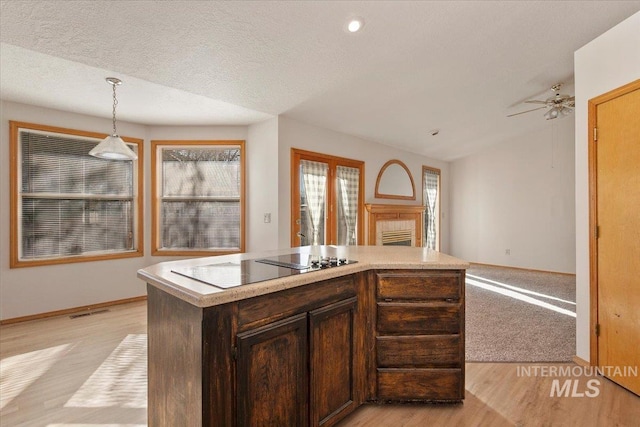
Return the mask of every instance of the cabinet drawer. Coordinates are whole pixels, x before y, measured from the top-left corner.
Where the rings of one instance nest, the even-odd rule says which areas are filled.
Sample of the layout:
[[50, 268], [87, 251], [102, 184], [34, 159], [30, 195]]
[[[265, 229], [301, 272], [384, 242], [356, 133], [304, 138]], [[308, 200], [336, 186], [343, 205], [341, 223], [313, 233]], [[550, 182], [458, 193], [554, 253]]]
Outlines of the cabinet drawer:
[[461, 322], [460, 304], [442, 303], [377, 303], [377, 329], [378, 335], [391, 334], [460, 334]]
[[458, 271], [450, 271], [446, 270], [441, 272], [435, 271], [424, 273], [377, 273], [377, 299], [419, 300], [440, 299], [460, 300], [462, 289], [462, 274]]
[[238, 322], [239, 332], [251, 329], [283, 319], [287, 317], [352, 297], [356, 295], [354, 275], [349, 275], [316, 283], [312, 285], [289, 289], [278, 292], [243, 300], [238, 303]]
[[377, 367], [442, 367], [459, 368], [463, 362], [464, 357], [462, 351], [460, 335], [431, 335], [419, 336], [380, 336], [376, 338], [377, 356]]
[[462, 400], [464, 395], [462, 369], [378, 369], [378, 400], [392, 400], [397, 401]]

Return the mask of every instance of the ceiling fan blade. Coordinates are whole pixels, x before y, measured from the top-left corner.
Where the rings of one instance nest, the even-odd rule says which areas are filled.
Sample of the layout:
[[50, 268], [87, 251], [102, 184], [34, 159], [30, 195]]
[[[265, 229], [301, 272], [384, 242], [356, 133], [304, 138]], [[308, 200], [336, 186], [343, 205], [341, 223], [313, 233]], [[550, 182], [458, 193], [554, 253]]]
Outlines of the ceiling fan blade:
[[524, 101], [524, 103], [542, 104], [545, 104], [546, 106], [547, 102], [546, 101], [536, 100], [526, 100], [528, 101]]
[[507, 117], [511, 117], [526, 113], [534, 111], [541, 109], [546, 108], [546, 106], [542, 106], [537, 108], [512, 114], [507, 116]]

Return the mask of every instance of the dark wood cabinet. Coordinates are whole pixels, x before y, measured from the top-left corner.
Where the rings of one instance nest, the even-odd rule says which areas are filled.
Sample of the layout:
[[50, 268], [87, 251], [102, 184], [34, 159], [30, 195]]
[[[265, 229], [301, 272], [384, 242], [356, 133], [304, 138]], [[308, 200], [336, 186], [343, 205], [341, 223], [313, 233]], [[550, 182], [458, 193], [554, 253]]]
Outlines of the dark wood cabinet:
[[332, 426], [357, 406], [354, 396], [354, 368], [353, 357], [356, 297], [345, 300], [282, 320], [237, 335], [237, 414], [238, 426]]
[[308, 425], [308, 358], [307, 317], [305, 313], [237, 335], [237, 418], [239, 426], [299, 426], [304, 427]]
[[[237, 334], [237, 387], [238, 393], [237, 414], [238, 426], [331, 426], [355, 409], [358, 405], [354, 388], [354, 365], [357, 298], [355, 288], [354, 275], [328, 281], [321, 282], [312, 288], [302, 288], [285, 291], [272, 296], [252, 298], [241, 303], [239, 309], [239, 330], [244, 331]], [[287, 314], [298, 313], [282, 319], [283, 313]]]
[[210, 307], [198, 307], [153, 286], [148, 285], [149, 427], [182, 425], [197, 426], [332, 426], [365, 402], [442, 401], [460, 401], [464, 396], [464, 270], [369, 270]]
[[310, 410], [311, 426], [326, 426], [333, 425], [357, 407], [354, 386], [354, 365], [355, 313], [357, 300], [355, 297], [314, 310], [309, 313], [310, 331], [310, 379], [311, 383]]
[[419, 271], [388, 270], [376, 272], [376, 353], [377, 401], [458, 401], [464, 399], [464, 270]]

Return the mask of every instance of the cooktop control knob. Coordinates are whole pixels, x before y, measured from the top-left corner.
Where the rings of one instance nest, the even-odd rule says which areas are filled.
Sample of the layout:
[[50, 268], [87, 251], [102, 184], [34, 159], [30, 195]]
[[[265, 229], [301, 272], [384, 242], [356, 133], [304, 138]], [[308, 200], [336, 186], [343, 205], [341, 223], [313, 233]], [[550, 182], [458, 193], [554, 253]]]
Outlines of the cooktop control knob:
[[320, 262], [320, 266], [321, 268], [325, 268], [329, 267], [329, 261], [326, 259], [322, 259]]
[[338, 264], [338, 259], [335, 257], [331, 257], [329, 260], [329, 261], [332, 267], [333, 266], [337, 266]]
[[347, 262], [348, 261], [344, 258], [342, 258], [338, 260], [339, 262], [339, 264], [346, 264]]

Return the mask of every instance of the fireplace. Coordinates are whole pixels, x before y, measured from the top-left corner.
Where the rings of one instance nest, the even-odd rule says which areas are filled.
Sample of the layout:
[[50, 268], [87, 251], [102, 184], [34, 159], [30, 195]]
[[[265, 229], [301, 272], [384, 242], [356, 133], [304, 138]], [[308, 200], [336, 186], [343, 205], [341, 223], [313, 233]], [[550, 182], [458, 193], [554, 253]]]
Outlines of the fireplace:
[[420, 205], [406, 205], [366, 204], [367, 214], [367, 222], [365, 225], [368, 231], [367, 236], [367, 245], [383, 245], [422, 246], [422, 218], [424, 207]]

